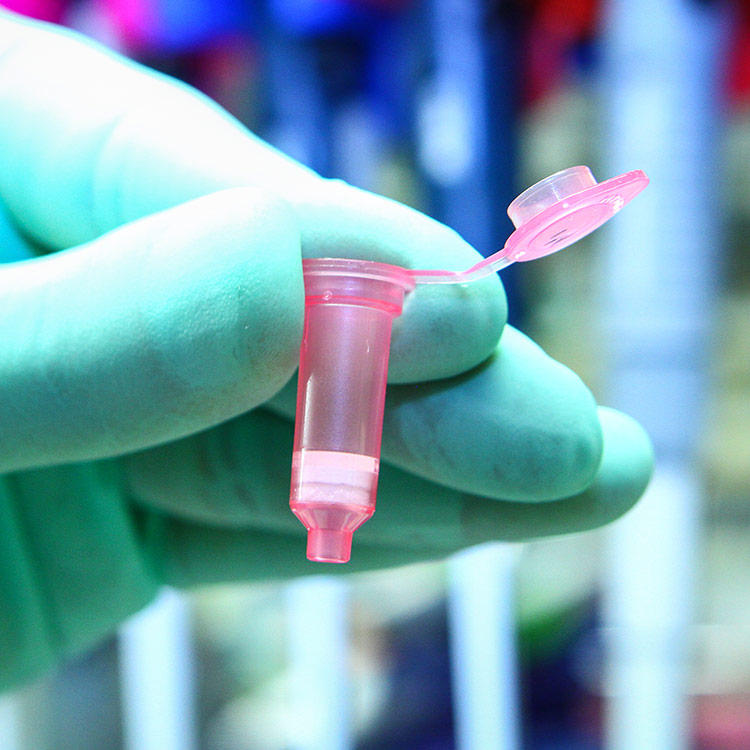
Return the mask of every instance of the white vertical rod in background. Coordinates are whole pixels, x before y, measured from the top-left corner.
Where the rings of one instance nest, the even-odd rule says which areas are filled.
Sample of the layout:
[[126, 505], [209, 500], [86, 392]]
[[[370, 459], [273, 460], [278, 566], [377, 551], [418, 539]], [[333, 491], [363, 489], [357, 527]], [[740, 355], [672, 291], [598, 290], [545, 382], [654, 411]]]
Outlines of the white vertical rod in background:
[[125, 744], [125, 750], [198, 750], [195, 708], [196, 691], [190, 610], [186, 597], [171, 589], [165, 589], [153, 604], [127, 621], [119, 631], [120, 676]]
[[18, 693], [8, 693], [0, 696], [0, 747], [4, 750], [25, 750], [25, 745], [22, 738], [22, 720], [20, 703], [22, 699]]
[[515, 576], [518, 547], [493, 543], [478, 546], [457, 554], [449, 562], [448, 613], [452, 671], [454, 716], [457, 750], [518, 750], [521, 745], [515, 620]]
[[0, 749], [5, 750], [48, 750], [56, 746], [50, 700], [50, 680], [44, 678], [0, 696]]
[[294, 723], [290, 728], [290, 749], [295, 750], [349, 750], [353, 747], [350, 653], [349, 613], [350, 585], [344, 579], [322, 576], [296, 580], [287, 585], [285, 593], [290, 666], [290, 693]]
[[719, 80], [725, 28], [723, 3], [692, 0], [609, 0], [605, 3], [603, 105], [608, 120], [604, 140], [604, 173], [611, 175], [631, 169], [645, 169], [652, 181], [648, 189], [603, 230], [602, 318], [605, 347], [609, 362], [607, 402], [637, 417], [651, 435], [655, 446], [656, 470], [652, 485], [637, 509], [611, 530], [610, 566], [605, 588], [605, 621], [607, 625], [607, 750], [686, 750], [690, 745], [689, 668], [691, 625], [694, 614], [694, 581], [701, 517], [700, 488], [693, 468], [697, 439], [702, 429], [716, 269], [719, 258], [721, 177], [716, 152], [721, 110]]
[[662, 465], [658, 466], [648, 491], [637, 507], [610, 535], [610, 566], [607, 595], [607, 676], [609, 696], [607, 714], [607, 750], [627, 750], [636, 747], [646, 750], [686, 750], [692, 746], [690, 735], [689, 676], [695, 559], [700, 525], [700, 487], [693, 473], [682, 466]]

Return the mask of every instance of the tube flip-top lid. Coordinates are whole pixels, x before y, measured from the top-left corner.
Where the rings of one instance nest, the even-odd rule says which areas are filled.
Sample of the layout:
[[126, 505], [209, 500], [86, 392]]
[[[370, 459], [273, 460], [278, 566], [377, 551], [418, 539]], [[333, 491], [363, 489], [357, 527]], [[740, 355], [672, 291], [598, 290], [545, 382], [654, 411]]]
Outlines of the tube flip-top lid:
[[464, 283], [479, 279], [514, 262], [533, 260], [558, 251], [578, 241], [602, 225], [646, 187], [649, 181], [642, 170], [631, 171], [597, 184], [588, 166], [576, 166], [564, 170], [550, 176], [530, 187], [515, 199], [508, 208], [508, 213], [516, 228], [502, 249], [463, 272], [436, 270], [412, 270], [411, 274], [417, 283]]

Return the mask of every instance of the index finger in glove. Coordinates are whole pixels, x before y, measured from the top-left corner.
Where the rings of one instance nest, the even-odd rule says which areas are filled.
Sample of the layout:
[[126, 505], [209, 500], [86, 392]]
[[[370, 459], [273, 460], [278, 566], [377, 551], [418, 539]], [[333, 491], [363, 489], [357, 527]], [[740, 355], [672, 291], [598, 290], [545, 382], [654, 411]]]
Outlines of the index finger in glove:
[[[478, 253], [449, 228], [408, 207], [336, 181], [326, 181], [256, 138], [214, 103], [187, 86], [128, 61], [72, 32], [24, 21], [0, 11], [0, 196], [21, 228], [43, 245], [54, 250], [89, 241], [119, 225], [217, 190], [250, 185], [285, 199], [292, 207], [299, 226], [303, 255], [364, 258], [414, 268], [466, 269], [481, 259]], [[393, 383], [448, 377], [476, 365], [493, 351], [505, 320], [506, 308], [501, 283], [493, 276], [467, 286], [445, 285], [424, 288], [410, 298], [394, 329], [390, 378]]]
[[0, 472], [121, 454], [204, 429], [259, 405], [281, 388], [296, 368], [303, 321], [303, 288], [298, 234], [294, 217], [285, 205], [248, 188], [218, 192], [132, 223], [78, 248], [15, 264], [0, 265], [0, 461]]

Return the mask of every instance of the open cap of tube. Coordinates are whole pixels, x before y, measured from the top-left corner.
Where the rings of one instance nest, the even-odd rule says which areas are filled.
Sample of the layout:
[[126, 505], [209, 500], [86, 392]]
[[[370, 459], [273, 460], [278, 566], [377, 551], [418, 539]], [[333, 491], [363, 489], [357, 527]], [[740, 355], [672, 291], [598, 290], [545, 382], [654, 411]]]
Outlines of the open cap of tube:
[[608, 220], [647, 186], [649, 179], [642, 170], [635, 170], [598, 183], [587, 166], [577, 166], [566, 169], [548, 177], [529, 188], [516, 198], [508, 208], [508, 214], [516, 227], [503, 248], [464, 272], [420, 270], [410, 271], [416, 283], [464, 283], [480, 279], [517, 261], [529, 261], [554, 253], [576, 242], [595, 230]]

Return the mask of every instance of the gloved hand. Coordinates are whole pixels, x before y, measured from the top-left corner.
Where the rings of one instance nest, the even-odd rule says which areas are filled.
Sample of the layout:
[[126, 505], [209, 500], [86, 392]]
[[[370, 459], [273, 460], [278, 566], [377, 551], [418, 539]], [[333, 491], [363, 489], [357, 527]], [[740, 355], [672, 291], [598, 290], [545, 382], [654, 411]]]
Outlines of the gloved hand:
[[[89, 645], [150, 600], [162, 583], [185, 586], [217, 581], [277, 578], [324, 571], [304, 558], [304, 529], [288, 509], [293, 401], [290, 397], [303, 320], [302, 256], [360, 257], [420, 268], [467, 268], [477, 261], [477, 253], [448, 228], [400, 204], [315, 175], [254, 137], [223, 111], [190, 88], [117, 57], [74, 34], [0, 13], [0, 199], [0, 420], [0, 686], [8, 686]], [[506, 308], [501, 284], [496, 277], [466, 286], [419, 287], [395, 324], [377, 515], [357, 533], [353, 559], [344, 572], [444, 556], [460, 547], [492, 539], [517, 540], [594, 528], [623, 514], [643, 491], [652, 467], [649, 442], [639, 427], [623, 414], [597, 408], [580, 380], [514, 329], [504, 328]]]

